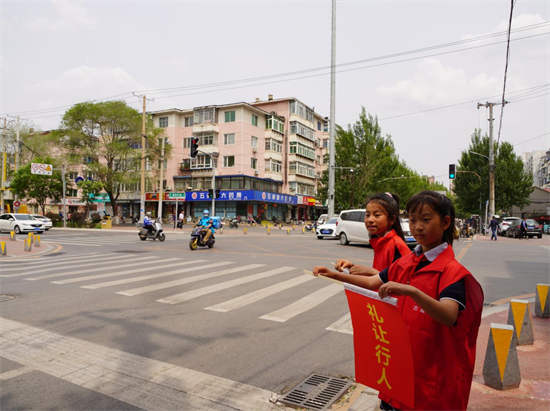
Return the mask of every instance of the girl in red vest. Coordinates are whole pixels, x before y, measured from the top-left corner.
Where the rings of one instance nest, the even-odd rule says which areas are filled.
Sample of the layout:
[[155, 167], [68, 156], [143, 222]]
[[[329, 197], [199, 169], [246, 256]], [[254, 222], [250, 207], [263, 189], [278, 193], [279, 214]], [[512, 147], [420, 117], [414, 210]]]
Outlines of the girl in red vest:
[[410, 251], [404, 240], [404, 237], [399, 217], [399, 199], [397, 195], [388, 192], [376, 194], [367, 199], [365, 217], [365, 225], [371, 237], [370, 244], [374, 251], [374, 256], [373, 267], [358, 265], [346, 260], [338, 260], [335, 266], [336, 270], [341, 271], [347, 268], [351, 274], [358, 275], [375, 275], [390, 265], [402, 256], [410, 254]]
[[[475, 351], [483, 304], [483, 292], [478, 282], [454, 257], [453, 248], [455, 212], [452, 202], [448, 198], [433, 191], [424, 191], [414, 196], [408, 201], [406, 209], [408, 214], [411, 231], [419, 244], [413, 253], [401, 258], [376, 276], [358, 276], [332, 271], [324, 267], [314, 267], [314, 275], [322, 275], [362, 287], [378, 291], [381, 298], [391, 295], [397, 296], [403, 319], [409, 331], [415, 372], [415, 410], [466, 410], [468, 403], [475, 361]], [[409, 408], [381, 394], [383, 410], [405, 410]]]

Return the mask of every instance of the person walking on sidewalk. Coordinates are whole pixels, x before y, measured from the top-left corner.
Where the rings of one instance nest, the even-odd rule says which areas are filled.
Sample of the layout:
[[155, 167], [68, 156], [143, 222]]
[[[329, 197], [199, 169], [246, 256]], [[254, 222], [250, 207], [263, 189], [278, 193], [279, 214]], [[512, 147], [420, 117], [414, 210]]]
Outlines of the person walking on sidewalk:
[[495, 242], [496, 240], [497, 242], [497, 229], [499, 224], [497, 218], [496, 220], [496, 216], [493, 216], [491, 222], [490, 220], [489, 226], [491, 230], [491, 239], [492, 241], [494, 237]]
[[526, 223], [527, 218], [525, 217], [523, 217], [523, 219], [521, 223], [520, 224], [520, 237], [518, 238], [522, 239], [523, 238], [528, 239], [527, 228], [527, 221]]
[[[372, 290], [377, 290], [381, 298], [391, 295], [397, 296], [403, 320], [409, 331], [414, 369], [415, 410], [467, 410], [475, 363], [476, 344], [483, 306], [483, 290], [472, 274], [455, 259], [453, 248], [455, 211], [451, 199], [432, 191], [424, 191], [410, 198], [406, 206], [411, 232], [419, 244], [412, 253], [401, 258], [375, 276], [352, 275], [333, 271], [325, 267], [315, 267], [313, 273]], [[408, 409], [385, 394], [380, 394], [382, 410]]]

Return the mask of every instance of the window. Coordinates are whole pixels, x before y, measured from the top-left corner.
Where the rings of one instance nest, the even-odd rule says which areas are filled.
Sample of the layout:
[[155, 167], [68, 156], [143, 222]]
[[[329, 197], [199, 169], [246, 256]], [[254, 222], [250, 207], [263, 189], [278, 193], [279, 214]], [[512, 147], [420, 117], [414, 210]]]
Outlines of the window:
[[235, 122], [235, 111], [226, 111], [225, 114], [225, 121], [226, 123], [231, 122]]
[[317, 128], [320, 132], [321, 130], [321, 123], [319, 120], [317, 123]]
[[168, 117], [159, 117], [159, 126], [160, 128], [164, 128], [168, 127]]
[[188, 127], [193, 126], [194, 123], [193, 118], [194, 117], [185, 117], [185, 127]]
[[323, 139], [323, 148], [327, 149], [328, 147], [329, 149], [329, 139]]
[[[167, 168], [168, 160], [166, 160], [168, 159], [164, 160], [163, 165], [163, 169], [166, 170], [167, 170]], [[157, 160], [157, 168], [160, 169], [161, 165], [161, 160], [159, 160], [161, 159]]]
[[258, 116], [253, 114], [252, 117], [252, 125], [254, 126], [258, 126]]
[[322, 164], [322, 160], [320, 155], [317, 155], [317, 162], [318, 164]]
[[282, 147], [281, 143], [275, 140], [271, 139], [266, 139], [265, 147], [266, 151], [269, 151], [282, 152]]
[[194, 113], [193, 122], [195, 124], [201, 124], [216, 123], [217, 121], [216, 113], [215, 108], [210, 108], [196, 110]]
[[290, 162], [289, 165], [289, 174], [295, 174], [313, 178], [315, 177], [315, 168], [311, 166], [298, 161], [294, 161], [296, 162]]
[[224, 156], [224, 167], [234, 167], [235, 163], [235, 156]]
[[188, 138], [183, 138], [182, 144], [182, 148], [190, 148], [190, 145], [191, 137], [186, 137]]
[[294, 121], [290, 123], [290, 133], [292, 134], [296, 134], [301, 136], [312, 141], [315, 141], [315, 134], [314, 130], [298, 122]]
[[314, 121], [314, 111], [302, 103], [296, 100], [292, 100], [290, 103], [290, 111], [292, 114], [296, 114], [309, 121], [313, 123]]
[[203, 146], [212, 145], [214, 144], [214, 135], [212, 134], [209, 134], [205, 135], [198, 136], [199, 138], [199, 146]]
[[282, 162], [277, 160], [269, 159], [265, 161], [265, 171], [270, 172], [281, 173], [282, 167]]
[[76, 189], [66, 189], [66, 196], [69, 197], [78, 197], [78, 190]]
[[275, 116], [266, 116], [266, 129], [270, 129], [278, 132], [282, 134], [284, 134], [284, 124], [280, 119]]
[[363, 212], [351, 212], [351, 214], [349, 220], [351, 221], [360, 222], [364, 222], [365, 214], [364, 210]]
[[258, 149], [258, 137], [252, 136], [251, 137], [251, 144], [253, 151], [257, 151]]
[[224, 145], [234, 145], [235, 143], [235, 134], [233, 133], [229, 134], [224, 134]]
[[305, 145], [301, 143], [295, 142], [290, 142], [290, 154], [297, 154], [304, 157], [314, 160], [315, 158], [315, 153], [314, 149]]
[[191, 169], [199, 169], [212, 168], [211, 160], [210, 156], [202, 155], [197, 155], [196, 159], [191, 159]]
[[78, 176], [78, 173], [76, 172], [69, 172], [67, 176], [67, 178], [71, 180], [75, 180]]
[[251, 158], [251, 168], [255, 170], [259, 169], [258, 168], [258, 160], [255, 158]]

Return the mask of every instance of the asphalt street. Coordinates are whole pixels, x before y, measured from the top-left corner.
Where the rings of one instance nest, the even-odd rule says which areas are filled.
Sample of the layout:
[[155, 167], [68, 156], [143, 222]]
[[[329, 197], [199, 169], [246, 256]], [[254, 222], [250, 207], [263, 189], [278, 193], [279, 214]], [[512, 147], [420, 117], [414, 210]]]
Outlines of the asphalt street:
[[[48, 341], [57, 341], [73, 348], [80, 370], [96, 365], [95, 357], [76, 354], [94, 352], [106, 358], [129, 356], [128, 363], [146, 364], [148, 369], [176, 366], [182, 378], [213, 378], [201, 385], [201, 401], [218, 386], [233, 382], [249, 395], [248, 400], [280, 393], [313, 373], [353, 378], [353, 343], [346, 299], [341, 286], [306, 275], [302, 271], [343, 258], [362, 264], [372, 264], [373, 250], [365, 245], [341, 245], [335, 240], [319, 240], [310, 233], [272, 229], [269, 236], [265, 229], [257, 227], [244, 234], [242, 228], [217, 234], [215, 248], [190, 251], [188, 231], [175, 233], [168, 229], [166, 242], [140, 241], [135, 231], [92, 231], [55, 229], [43, 235], [42, 242], [56, 245], [53, 253], [31, 259], [5, 259], [0, 261], [1, 294], [16, 297], [0, 303], [3, 333], [8, 328], [29, 336], [38, 335]], [[2, 409], [165, 409], [157, 405], [109, 391], [107, 382], [98, 387], [68, 377], [71, 373], [48, 368], [52, 361], [39, 361], [53, 354], [38, 347], [30, 353], [11, 351], [11, 358], [1, 355]], [[454, 247], [456, 255], [484, 287], [486, 305], [499, 304], [511, 297], [535, 293], [535, 284], [549, 282], [550, 235], [539, 239], [522, 240], [500, 238], [496, 243], [484, 238], [460, 240]], [[28, 371], [2, 381], [2, 375], [19, 367], [25, 365]], [[221, 388], [213, 401], [218, 405], [231, 402]], [[120, 366], [114, 371], [126, 375], [141, 372], [138, 366], [122, 372]], [[149, 382], [149, 373], [139, 381], [152, 383], [156, 381], [153, 373]], [[2, 344], [16, 344], [2, 335]], [[188, 409], [202, 409], [202, 404]]]

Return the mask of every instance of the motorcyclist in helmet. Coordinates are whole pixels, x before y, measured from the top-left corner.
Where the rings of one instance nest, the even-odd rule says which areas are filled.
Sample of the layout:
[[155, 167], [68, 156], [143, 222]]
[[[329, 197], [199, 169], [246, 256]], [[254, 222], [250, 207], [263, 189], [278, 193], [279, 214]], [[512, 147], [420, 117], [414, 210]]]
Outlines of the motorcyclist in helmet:
[[151, 217], [151, 212], [147, 212], [145, 218], [144, 216], [143, 226], [146, 230], [147, 228], [148, 233], [152, 233], [154, 229], [153, 225], [153, 221]]
[[206, 243], [211, 235], [214, 233], [213, 222], [212, 218], [209, 216], [209, 212], [208, 210], [204, 210], [203, 212], [203, 216], [199, 222], [199, 225], [203, 227], [204, 228], [200, 232], [205, 233], [204, 236], [203, 242]]

